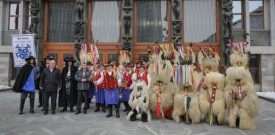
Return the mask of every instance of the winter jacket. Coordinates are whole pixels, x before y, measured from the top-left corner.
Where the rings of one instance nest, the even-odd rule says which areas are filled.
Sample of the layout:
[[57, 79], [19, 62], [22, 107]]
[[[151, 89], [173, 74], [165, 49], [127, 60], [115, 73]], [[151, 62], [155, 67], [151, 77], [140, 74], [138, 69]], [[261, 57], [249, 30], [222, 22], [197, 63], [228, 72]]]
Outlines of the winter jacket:
[[40, 87], [43, 87], [43, 91], [46, 92], [57, 92], [58, 88], [59, 88], [61, 87], [61, 83], [60, 70], [56, 68], [54, 68], [52, 72], [51, 72], [49, 68], [45, 68], [43, 71], [43, 72], [40, 79]]
[[[90, 88], [90, 74], [91, 74], [90, 70], [87, 69], [83, 74], [83, 70], [81, 67], [81, 69], [77, 71], [75, 75], [75, 79], [78, 83], [77, 86], [77, 90], [89, 90]], [[81, 79], [86, 79], [86, 82], [82, 82]]]

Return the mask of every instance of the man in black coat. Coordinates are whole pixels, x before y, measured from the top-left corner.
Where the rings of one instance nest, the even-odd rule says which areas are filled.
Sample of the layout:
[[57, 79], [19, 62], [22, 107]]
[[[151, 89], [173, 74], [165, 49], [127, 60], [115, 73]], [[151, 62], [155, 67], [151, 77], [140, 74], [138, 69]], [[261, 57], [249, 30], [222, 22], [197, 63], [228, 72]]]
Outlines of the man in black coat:
[[[53, 57], [49, 56], [48, 56], [44, 58], [44, 61], [41, 61], [40, 70], [40, 76], [42, 74], [43, 70], [49, 66], [50, 59], [51, 60], [53, 60]], [[42, 88], [41, 90], [40, 88], [38, 93], [39, 99], [39, 103], [38, 107], [42, 107], [43, 105], [44, 100], [43, 95], [42, 91], [43, 92]], [[39, 81], [38, 85], [40, 83]], [[43, 108], [42, 111], [44, 110]], [[39, 88], [39, 85], [38, 86]]]
[[35, 57], [31, 56], [29, 56], [29, 57], [24, 60], [26, 60], [26, 64], [21, 68], [19, 73], [17, 77], [14, 85], [12, 90], [15, 92], [21, 93], [20, 108], [19, 115], [22, 115], [25, 101], [25, 100], [29, 95], [30, 101], [30, 113], [34, 113], [34, 109], [33, 111], [34, 106], [35, 90], [35, 77], [36, 71], [34, 70], [35, 62]]
[[56, 104], [57, 92], [61, 87], [61, 83], [60, 70], [56, 68], [56, 65], [54, 60], [51, 60], [48, 67], [44, 69], [40, 79], [40, 89], [43, 89], [44, 99], [44, 115], [47, 115], [48, 113], [48, 106], [49, 106], [48, 102], [50, 97], [51, 97], [51, 106], [52, 114], [55, 114]]
[[66, 63], [64, 68], [63, 69], [61, 74], [62, 84], [61, 90], [59, 92], [59, 107], [63, 107], [63, 109], [59, 112], [63, 112], [67, 111], [67, 107], [69, 104], [70, 110], [70, 112], [74, 112], [73, 107], [77, 102], [77, 81], [75, 81], [74, 77], [76, 72], [78, 71], [78, 68], [74, 66], [74, 62], [76, 62], [73, 57], [67, 57], [64, 59], [65, 63]]

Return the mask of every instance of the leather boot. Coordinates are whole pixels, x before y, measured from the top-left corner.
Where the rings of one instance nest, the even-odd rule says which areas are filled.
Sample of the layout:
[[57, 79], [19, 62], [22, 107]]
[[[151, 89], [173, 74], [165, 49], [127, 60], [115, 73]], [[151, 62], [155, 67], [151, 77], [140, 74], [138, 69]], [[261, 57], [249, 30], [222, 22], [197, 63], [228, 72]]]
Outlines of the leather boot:
[[70, 107], [70, 112], [74, 112], [74, 111], [73, 107]]
[[63, 113], [61, 112], [66, 112], [67, 111], [67, 107], [65, 107], [59, 112]]
[[125, 107], [125, 110], [124, 108], [123, 112], [127, 112], [128, 110], [127, 102], [124, 101], [123, 103]]
[[119, 105], [115, 105], [116, 113], [116, 118], [120, 118], [119, 109]]
[[108, 105], [108, 112], [109, 112], [106, 116], [106, 118], [108, 118], [112, 116], [112, 105]]
[[106, 113], [106, 109], [104, 108], [106, 108], [105, 105], [106, 104], [101, 104], [102, 108], [102, 112], [105, 113]]
[[20, 108], [19, 115], [22, 115], [23, 114], [23, 110], [25, 101], [26, 100], [21, 98], [20, 103]]
[[34, 114], [35, 113], [33, 109], [34, 109], [34, 98], [30, 98], [30, 113]]
[[94, 112], [99, 112], [100, 110], [100, 104], [98, 103], [96, 103], [96, 110], [95, 108]]

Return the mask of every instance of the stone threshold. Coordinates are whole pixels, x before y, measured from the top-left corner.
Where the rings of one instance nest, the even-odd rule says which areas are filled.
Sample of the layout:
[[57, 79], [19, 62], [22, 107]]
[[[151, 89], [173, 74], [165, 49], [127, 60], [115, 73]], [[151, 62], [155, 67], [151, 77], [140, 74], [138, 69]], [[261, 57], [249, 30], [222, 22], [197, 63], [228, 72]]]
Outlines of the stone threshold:
[[275, 103], [275, 99], [265, 97], [261, 96], [258, 95], [258, 97], [265, 100], [270, 102]]

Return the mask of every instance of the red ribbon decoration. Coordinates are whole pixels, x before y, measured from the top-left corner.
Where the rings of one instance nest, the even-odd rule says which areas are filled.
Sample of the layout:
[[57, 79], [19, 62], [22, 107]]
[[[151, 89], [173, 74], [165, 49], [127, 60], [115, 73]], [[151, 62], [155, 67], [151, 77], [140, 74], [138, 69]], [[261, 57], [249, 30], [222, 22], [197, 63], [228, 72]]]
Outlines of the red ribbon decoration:
[[203, 78], [200, 82], [199, 87], [198, 85], [198, 90], [202, 90], [201, 89], [204, 85], [204, 80]]
[[[158, 91], [156, 92], [158, 92], [156, 96], [157, 96], [157, 100], [156, 109], [156, 116], [160, 118], [161, 117], [162, 117], [161, 105], [160, 104], [160, 97], [159, 97], [161, 93], [161, 88], [159, 84]], [[158, 94], [159, 94], [159, 95], [158, 96]]]
[[213, 83], [212, 86], [212, 90], [211, 101], [211, 105], [212, 107], [212, 103], [215, 101], [216, 91], [217, 88], [216, 83]]
[[242, 90], [240, 85], [238, 85], [238, 92], [237, 97], [240, 101], [243, 97]]

